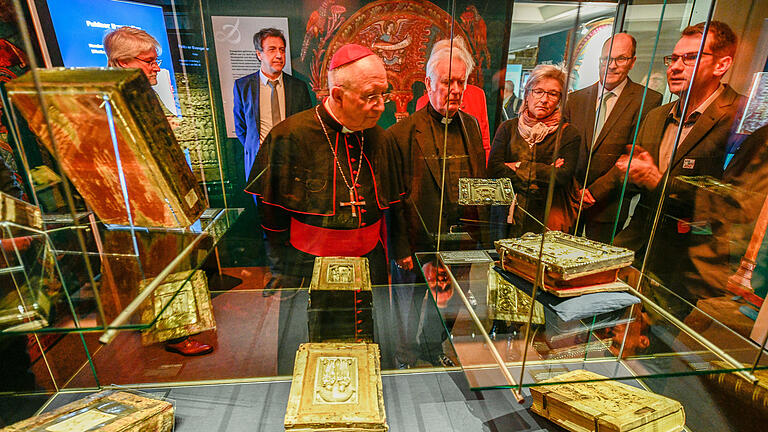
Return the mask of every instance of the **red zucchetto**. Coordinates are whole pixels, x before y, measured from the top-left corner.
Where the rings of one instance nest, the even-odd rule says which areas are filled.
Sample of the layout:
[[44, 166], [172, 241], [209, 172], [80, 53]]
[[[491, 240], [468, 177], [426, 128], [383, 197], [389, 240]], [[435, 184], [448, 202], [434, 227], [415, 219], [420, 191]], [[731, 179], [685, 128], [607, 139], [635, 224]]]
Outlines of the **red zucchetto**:
[[347, 44], [338, 49], [334, 54], [330, 62], [329, 71], [342, 66], [374, 54], [369, 48], [356, 44]]

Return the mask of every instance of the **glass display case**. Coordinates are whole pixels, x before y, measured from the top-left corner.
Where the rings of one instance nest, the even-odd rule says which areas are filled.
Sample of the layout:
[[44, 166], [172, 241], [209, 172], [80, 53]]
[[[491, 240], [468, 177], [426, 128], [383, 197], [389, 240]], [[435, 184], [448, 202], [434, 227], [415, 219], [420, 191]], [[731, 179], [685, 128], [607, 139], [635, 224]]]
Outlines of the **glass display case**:
[[[177, 430], [283, 430], [287, 406], [295, 411], [291, 381], [300, 345], [310, 343], [377, 343], [380, 398], [390, 430], [578, 430], [579, 409], [545, 409], [560, 390], [587, 400], [598, 393], [605, 404], [589, 408], [650, 427], [660, 414], [645, 406], [627, 414], [618, 394], [639, 394], [680, 407], [664, 421], [669, 430], [760, 430], [766, 419], [768, 315], [764, 242], [768, 221], [768, 191], [764, 182], [768, 4], [760, 1], [670, 1], [312, 0], [274, 2], [230, 0], [0, 0], [1, 191], [24, 202], [40, 220], [25, 219], [1, 206], [0, 427], [53, 410], [103, 390], [142, 390], [152, 399], [173, 399]], [[331, 389], [340, 422], [366, 370], [349, 371], [342, 355], [318, 362], [316, 386]], [[327, 293], [317, 279], [341, 286]]]

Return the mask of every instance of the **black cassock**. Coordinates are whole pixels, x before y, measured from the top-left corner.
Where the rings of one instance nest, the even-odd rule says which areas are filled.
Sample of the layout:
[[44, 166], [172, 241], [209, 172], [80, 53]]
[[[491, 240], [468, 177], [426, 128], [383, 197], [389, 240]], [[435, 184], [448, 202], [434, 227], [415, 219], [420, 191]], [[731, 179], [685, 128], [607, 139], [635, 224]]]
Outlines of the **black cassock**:
[[[272, 273], [284, 278], [282, 285], [286, 288], [306, 287], [311, 277], [315, 256], [363, 256], [368, 257], [374, 291], [374, 321], [386, 320], [385, 301], [375, 300], [387, 291], [387, 250], [405, 251], [405, 257], [409, 254], [405, 232], [387, 232], [385, 225], [385, 211], [403, 227], [401, 203], [404, 191], [392, 139], [379, 125], [361, 132], [342, 133], [342, 125], [333, 118], [322, 105], [294, 115], [274, 127], [261, 146], [254, 162], [245, 191], [257, 195]], [[290, 340], [280, 341], [279, 367], [290, 373], [290, 360], [297, 344], [305, 339], [305, 334], [287, 335], [307, 329], [284, 321], [281, 316], [280, 332]], [[292, 314], [292, 321], [304, 321], [306, 291], [297, 291], [291, 301], [281, 303], [281, 313]]]

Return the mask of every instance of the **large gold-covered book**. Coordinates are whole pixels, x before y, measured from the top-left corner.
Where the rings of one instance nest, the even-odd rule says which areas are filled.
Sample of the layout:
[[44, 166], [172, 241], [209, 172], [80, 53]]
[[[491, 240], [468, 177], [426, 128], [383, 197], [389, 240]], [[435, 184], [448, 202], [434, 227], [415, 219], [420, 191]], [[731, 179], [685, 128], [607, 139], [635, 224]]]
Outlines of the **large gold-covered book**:
[[342, 432], [383, 432], [388, 430], [383, 399], [378, 345], [362, 343], [307, 343], [301, 345], [297, 351], [293, 377], [284, 424], [286, 431], [295, 432], [327, 431]]
[[3, 432], [15, 432], [19, 431], [34, 432], [79, 432], [84, 431], [113, 432], [136, 431], [166, 432], [172, 430], [174, 422], [174, 411], [172, 403], [121, 391], [106, 390], [68, 404], [56, 410], [27, 419], [2, 429]]
[[[561, 296], [576, 295], [593, 292], [627, 290], [627, 285], [617, 280], [618, 270], [630, 265], [634, 258], [634, 252], [624, 248], [617, 247], [556, 231], [549, 231], [544, 234], [543, 252], [541, 256], [544, 272], [543, 288]], [[528, 233], [519, 238], [497, 240], [495, 244], [503, 268], [530, 281], [534, 281], [542, 242], [542, 234]]]
[[74, 69], [53, 68], [38, 71], [52, 131], [55, 139], [51, 138], [41, 107], [38, 93], [30, 72], [7, 83], [8, 96], [16, 110], [27, 120], [30, 128], [50, 152], [56, 154], [64, 172], [87, 203], [104, 223], [126, 225], [130, 223], [128, 206], [133, 225], [151, 227], [185, 227], [191, 225], [207, 207], [204, 193], [190, 169], [163, 112], [157, 97], [141, 71], [133, 69]]
[[584, 370], [575, 370], [541, 382], [543, 383], [564, 383], [531, 388], [533, 403], [531, 410], [572, 432], [674, 432], [682, 430], [685, 424], [685, 415], [682, 405], [675, 400], [615, 381], [603, 381], [606, 377]]
[[0, 222], [5, 221], [32, 228], [42, 229], [42, 218], [40, 208], [24, 201], [13, 197], [0, 191]]
[[489, 205], [510, 205], [514, 199], [514, 192], [510, 178], [487, 179], [481, 178], [459, 178], [459, 196], [458, 201], [460, 205], [474, 206]]
[[335, 257], [316, 257], [309, 290], [310, 300], [308, 310], [310, 342], [373, 342], [373, 305], [368, 260], [364, 257]]
[[[169, 275], [163, 283], [155, 289], [154, 293], [143, 306], [142, 313], [142, 322], [149, 323], [157, 317], [154, 325], [149, 329], [142, 331], [142, 344], [148, 345], [176, 338], [193, 335], [201, 332], [215, 329], [216, 327], [210, 295], [205, 274], [202, 270], [175, 273]], [[140, 282], [140, 293], [151, 283], [152, 279], [147, 279]]]

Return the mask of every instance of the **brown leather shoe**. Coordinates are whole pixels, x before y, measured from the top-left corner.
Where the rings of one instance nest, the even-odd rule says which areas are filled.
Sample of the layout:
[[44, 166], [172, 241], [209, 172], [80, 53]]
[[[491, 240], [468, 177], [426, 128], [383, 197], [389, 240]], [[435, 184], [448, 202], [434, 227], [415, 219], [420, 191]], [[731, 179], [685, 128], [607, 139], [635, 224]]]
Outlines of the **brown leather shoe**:
[[212, 352], [214, 348], [210, 345], [200, 342], [190, 338], [188, 338], [183, 341], [173, 344], [165, 344], [165, 350], [167, 351], [177, 353], [186, 356], [195, 356], [204, 355]]

